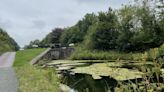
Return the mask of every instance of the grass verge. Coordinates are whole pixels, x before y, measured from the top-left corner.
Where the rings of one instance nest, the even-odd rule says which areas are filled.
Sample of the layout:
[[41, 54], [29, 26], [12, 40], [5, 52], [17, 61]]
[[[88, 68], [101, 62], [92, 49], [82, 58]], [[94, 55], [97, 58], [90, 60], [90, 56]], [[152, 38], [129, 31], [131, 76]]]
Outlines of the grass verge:
[[75, 60], [119, 60], [117, 59], [122, 60], [139, 60], [143, 61], [144, 60], [151, 61], [161, 56], [164, 56], [164, 43], [162, 46], [158, 48], [154, 48], [144, 52], [133, 53], [129, 53], [114, 51], [104, 51], [88, 50], [86, 49], [81, 47], [77, 47], [75, 51], [71, 56], [70, 59]]
[[16, 58], [14, 64], [14, 66], [22, 66], [28, 64], [29, 64], [30, 61], [35, 57], [47, 49], [37, 48], [39, 49], [30, 49], [19, 51], [16, 53]]
[[43, 69], [41, 67], [35, 66], [30, 65], [29, 62], [30, 61], [35, 57], [45, 50], [46, 49], [27, 49], [29, 50], [18, 51], [16, 55], [16, 59], [14, 64], [14, 68], [19, 81], [19, 92], [58, 92], [58, 89], [59, 81], [55, 72], [54, 69], [47, 68]]

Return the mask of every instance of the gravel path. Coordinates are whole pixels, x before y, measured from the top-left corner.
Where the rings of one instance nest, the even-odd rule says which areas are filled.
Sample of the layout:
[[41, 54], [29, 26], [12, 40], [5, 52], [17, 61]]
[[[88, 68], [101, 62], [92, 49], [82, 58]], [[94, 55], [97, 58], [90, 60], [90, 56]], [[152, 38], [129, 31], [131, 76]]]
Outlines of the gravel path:
[[18, 92], [18, 82], [14, 71], [12, 67], [13, 63], [15, 59], [15, 52], [8, 52], [6, 53], [1, 56], [0, 57], [0, 92]]

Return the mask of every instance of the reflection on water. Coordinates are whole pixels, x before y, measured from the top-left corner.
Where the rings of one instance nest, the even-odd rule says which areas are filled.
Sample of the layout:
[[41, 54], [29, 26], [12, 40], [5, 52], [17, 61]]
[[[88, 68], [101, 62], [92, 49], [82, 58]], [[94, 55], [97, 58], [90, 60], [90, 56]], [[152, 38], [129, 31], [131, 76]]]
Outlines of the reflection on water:
[[93, 79], [92, 76], [84, 74], [68, 75], [65, 74], [63, 78], [61, 79], [63, 80], [62, 83], [67, 85], [73, 89], [77, 90], [79, 92], [107, 92], [108, 90], [112, 90], [110, 91], [114, 92], [114, 88], [117, 84], [117, 81], [111, 78], [107, 77], [103, 77], [102, 79], [96, 80]]

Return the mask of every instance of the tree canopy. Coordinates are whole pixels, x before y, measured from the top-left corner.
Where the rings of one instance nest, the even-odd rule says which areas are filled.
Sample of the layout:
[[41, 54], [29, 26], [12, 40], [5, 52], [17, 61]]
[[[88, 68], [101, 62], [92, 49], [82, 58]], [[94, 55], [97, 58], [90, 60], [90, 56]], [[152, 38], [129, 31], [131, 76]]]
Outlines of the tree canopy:
[[122, 8], [116, 10], [112, 10], [111, 8], [106, 12], [100, 12], [97, 14], [92, 13], [90, 14], [86, 14], [83, 19], [78, 21], [76, 25], [67, 28], [61, 29], [56, 29], [46, 36], [41, 42], [43, 44], [48, 44], [61, 43], [65, 46], [66, 46], [71, 43], [73, 43], [77, 44], [77, 45], [90, 50], [114, 50], [131, 52], [132, 51], [144, 51], [151, 48], [157, 47], [163, 44], [164, 42], [164, 19], [163, 15], [164, 10], [163, 3], [161, 0], [156, 0], [157, 2], [146, 0], [135, 0], [135, 3], [134, 3], [127, 5], [122, 6]]
[[[61, 43], [69, 44], [70, 43], [85, 43], [83, 44], [79, 44], [84, 46], [81, 47], [89, 47], [89, 49], [104, 50], [109, 50], [130, 51], [144, 51], [150, 48], [158, 47], [164, 43], [164, 37], [163, 20], [164, 20], [162, 16], [163, 12], [163, 8], [159, 7], [155, 8], [151, 8], [155, 6], [151, 6], [151, 1], [147, 1], [143, 0], [139, 1], [136, 0], [137, 4], [125, 5], [120, 9], [118, 10], [112, 10], [111, 8], [106, 12], [99, 12], [98, 15], [91, 13], [93, 14], [87, 14], [82, 21], [79, 22], [75, 25], [71, 27], [66, 29], [66, 31], [62, 34], [61, 39]], [[156, 4], [158, 6], [162, 4]], [[84, 25], [86, 26], [81, 26]]]

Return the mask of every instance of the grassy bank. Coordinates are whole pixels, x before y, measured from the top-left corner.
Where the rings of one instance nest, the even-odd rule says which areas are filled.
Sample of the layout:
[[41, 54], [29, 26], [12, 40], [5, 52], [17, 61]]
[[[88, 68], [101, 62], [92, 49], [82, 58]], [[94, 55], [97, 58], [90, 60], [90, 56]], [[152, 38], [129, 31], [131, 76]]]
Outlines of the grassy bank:
[[122, 52], [112, 51], [102, 51], [88, 50], [83, 48], [77, 47], [75, 52], [71, 55], [70, 59], [75, 60], [119, 60], [117, 59], [122, 60], [152, 60], [161, 56], [162, 55], [164, 55], [164, 44], [158, 48], [151, 49], [147, 51], [143, 52], [129, 53]]
[[35, 57], [47, 49], [42, 49], [38, 48], [40, 49], [30, 49], [19, 51], [16, 53], [16, 60], [15, 58], [14, 66], [21, 66], [29, 64], [30, 61]]
[[58, 92], [58, 83], [59, 83], [58, 79], [54, 70], [49, 68], [43, 69], [41, 67], [35, 66], [35, 67], [30, 65], [29, 62], [31, 60], [45, 50], [46, 49], [27, 49], [29, 50], [18, 51], [16, 55], [16, 59], [14, 64], [14, 68], [16, 72], [17, 76], [19, 80], [19, 92]]

